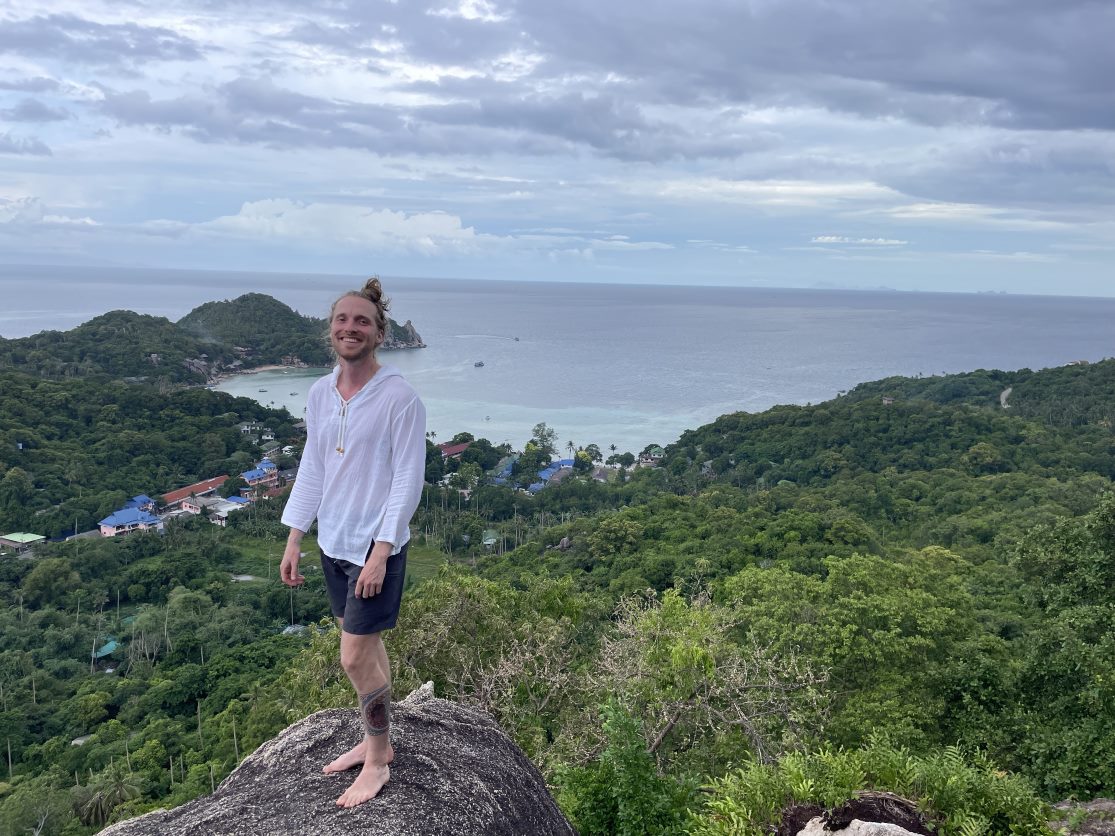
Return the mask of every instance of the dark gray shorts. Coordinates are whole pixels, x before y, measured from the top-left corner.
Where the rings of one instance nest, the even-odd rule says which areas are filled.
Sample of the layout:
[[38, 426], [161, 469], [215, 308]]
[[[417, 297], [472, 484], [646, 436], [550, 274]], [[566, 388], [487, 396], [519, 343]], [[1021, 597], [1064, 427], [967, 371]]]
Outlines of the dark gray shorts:
[[388, 558], [382, 589], [379, 593], [369, 598], [355, 598], [355, 584], [363, 568], [349, 561], [332, 558], [321, 552], [321, 562], [332, 613], [335, 617], [343, 619], [343, 631], [357, 635], [368, 635], [394, 628], [400, 608], [405, 576], [407, 545], [400, 552]]

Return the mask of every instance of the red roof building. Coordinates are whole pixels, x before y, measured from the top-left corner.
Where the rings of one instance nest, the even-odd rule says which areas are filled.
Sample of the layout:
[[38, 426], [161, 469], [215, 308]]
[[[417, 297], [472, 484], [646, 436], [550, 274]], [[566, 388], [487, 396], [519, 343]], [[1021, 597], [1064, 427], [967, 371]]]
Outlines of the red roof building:
[[438, 446], [444, 460], [446, 459], [461, 455], [470, 445], [470, 441], [465, 443], [455, 444], [445, 443]]
[[221, 475], [165, 494], [163, 498], [163, 505], [169, 507], [174, 506], [192, 495], [201, 496], [213, 493], [228, 479], [228, 475]]

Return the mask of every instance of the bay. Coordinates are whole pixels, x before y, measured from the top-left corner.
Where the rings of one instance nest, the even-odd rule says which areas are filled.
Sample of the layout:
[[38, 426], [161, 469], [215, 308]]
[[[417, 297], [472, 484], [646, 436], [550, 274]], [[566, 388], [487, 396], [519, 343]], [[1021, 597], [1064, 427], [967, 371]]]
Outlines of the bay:
[[[1115, 299], [1071, 297], [488, 281], [385, 277], [394, 319], [413, 321], [429, 348], [383, 353], [417, 388], [427, 406], [429, 427], [442, 441], [463, 430], [521, 448], [535, 423], [544, 421], [557, 431], [562, 449], [569, 442], [637, 452], [649, 443], [670, 444], [684, 431], [736, 410], [761, 411], [775, 404], [820, 402], [865, 381], [892, 375], [931, 375], [987, 368], [1039, 368], [1115, 356]], [[202, 302], [254, 292], [268, 293], [306, 314], [324, 316], [333, 297], [361, 282], [357, 277], [200, 271], [0, 267], [0, 334], [12, 338], [47, 328], [65, 330], [108, 310], [123, 308], [177, 319]], [[266, 372], [229, 378], [218, 388], [303, 413], [307, 388], [325, 369]]]

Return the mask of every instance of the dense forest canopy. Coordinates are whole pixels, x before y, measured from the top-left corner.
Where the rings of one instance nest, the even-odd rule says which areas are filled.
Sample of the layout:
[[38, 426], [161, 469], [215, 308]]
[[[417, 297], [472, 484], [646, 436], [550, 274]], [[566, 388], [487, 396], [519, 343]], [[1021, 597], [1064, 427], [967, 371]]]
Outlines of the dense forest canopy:
[[[399, 696], [429, 679], [439, 694], [490, 710], [543, 771], [566, 812], [583, 834], [761, 834], [790, 800], [830, 803], [867, 786], [907, 794], [947, 833], [1045, 833], [1049, 801], [1115, 793], [1115, 610], [1115, 519], [1112, 361], [1084, 367], [876, 382], [827, 403], [729, 415], [680, 436], [656, 467], [610, 468], [605, 482], [584, 468], [533, 496], [482, 478], [507, 451], [477, 438], [461, 458], [446, 460], [428, 443], [428, 485], [415, 518], [410, 585], [400, 623], [388, 641]], [[0, 655], [0, 736], [12, 749], [10, 780], [0, 786], [0, 821], [12, 832], [91, 833], [105, 822], [207, 793], [255, 746], [312, 709], [351, 704], [332, 627], [284, 636], [282, 629], [328, 616], [319, 573], [293, 594], [274, 577], [282, 540], [281, 499], [230, 517], [227, 530], [195, 517], [154, 534], [46, 545], [32, 557], [0, 560], [4, 648]], [[0, 517], [19, 528], [57, 524], [125, 497], [252, 460], [256, 451], [235, 427], [248, 419], [288, 432], [290, 416], [218, 393], [82, 380], [46, 380], [7, 371], [0, 378]]]

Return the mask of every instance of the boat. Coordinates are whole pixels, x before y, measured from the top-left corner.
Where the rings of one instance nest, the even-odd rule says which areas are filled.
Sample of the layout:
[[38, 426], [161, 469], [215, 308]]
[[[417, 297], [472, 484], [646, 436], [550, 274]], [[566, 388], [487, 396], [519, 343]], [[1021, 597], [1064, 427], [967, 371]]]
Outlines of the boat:
[[485, 365], [484, 361], [478, 361], [474, 363], [474, 367], [482, 367]]
[[289, 394], [292, 396], [295, 396], [299, 393], [295, 392], [290, 392]]
[[262, 388], [258, 390], [260, 393], [264, 393], [268, 391], [267, 389], [263, 388]]

